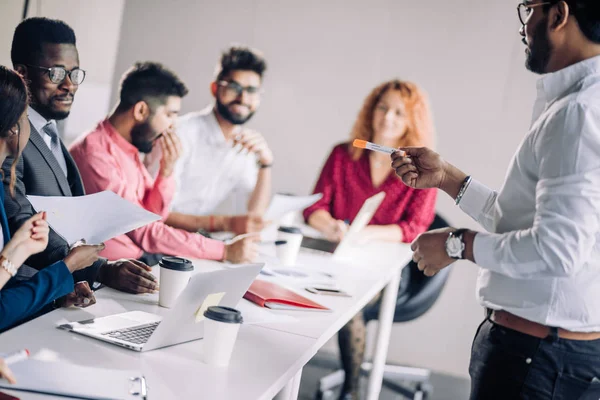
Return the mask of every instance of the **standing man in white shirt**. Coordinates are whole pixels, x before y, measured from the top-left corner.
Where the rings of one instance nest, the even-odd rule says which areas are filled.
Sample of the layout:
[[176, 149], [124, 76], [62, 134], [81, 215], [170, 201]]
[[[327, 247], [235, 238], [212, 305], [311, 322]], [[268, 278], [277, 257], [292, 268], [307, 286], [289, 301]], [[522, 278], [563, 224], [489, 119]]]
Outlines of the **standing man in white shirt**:
[[533, 123], [512, 160], [502, 190], [497, 194], [444, 160], [428, 148], [406, 148], [408, 158], [395, 152], [392, 165], [405, 184], [415, 188], [440, 188], [454, 198], [461, 209], [480, 223], [488, 232], [449, 229], [424, 233], [412, 243], [413, 258], [428, 277], [459, 259], [468, 259], [480, 266], [477, 288], [478, 300], [488, 311], [488, 316], [478, 329], [473, 345], [469, 370], [472, 380], [471, 399], [599, 399], [600, 393], [600, 2], [593, 0], [541, 1], [524, 1], [518, 8], [527, 57], [527, 69], [539, 74], [547, 74], [538, 82], [538, 96], [533, 113]]
[[[215, 99], [215, 104], [202, 111], [188, 114], [179, 119], [177, 133], [182, 143], [183, 152], [174, 172], [177, 187], [170, 214], [165, 223], [174, 227], [194, 232], [201, 230], [212, 232], [217, 231], [231, 231], [236, 233], [259, 232], [264, 226], [261, 215], [265, 212], [271, 198], [271, 169], [273, 162], [273, 155], [264, 137], [259, 133], [244, 127], [260, 106], [263, 75], [266, 69], [266, 63], [260, 52], [244, 47], [231, 47], [223, 54], [217, 67], [216, 78], [210, 85], [211, 92]], [[214, 215], [217, 207], [233, 196], [236, 203], [243, 202], [243, 210], [236, 210], [242, 215]]]

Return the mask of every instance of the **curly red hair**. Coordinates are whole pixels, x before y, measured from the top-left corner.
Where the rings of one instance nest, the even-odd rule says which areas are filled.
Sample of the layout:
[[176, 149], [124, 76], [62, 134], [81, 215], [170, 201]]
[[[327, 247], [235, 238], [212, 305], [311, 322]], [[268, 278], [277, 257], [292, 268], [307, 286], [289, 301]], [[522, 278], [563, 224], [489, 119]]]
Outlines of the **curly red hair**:
[[[404, 102], [406, 113], [406, 118], [407, 130], [405, 136], [404, 134], [395, 147], [418, 146], [432, 146], [434, 132], [430, 109], [426, 94], [413, 83], [395, 79], [381, 84], [372, 90], [365, 100], [352, 130], [351, 135], [351, 140], [358, 139], [372, 141], [374, 136], [373, 125], [373, 116], [376, 105], [388, 90], [394, 90], [399, 91]], [[357, 148], [350, 146], [350, 152], [353, 160], [358, 160], [362, 155], [364, 149]]]

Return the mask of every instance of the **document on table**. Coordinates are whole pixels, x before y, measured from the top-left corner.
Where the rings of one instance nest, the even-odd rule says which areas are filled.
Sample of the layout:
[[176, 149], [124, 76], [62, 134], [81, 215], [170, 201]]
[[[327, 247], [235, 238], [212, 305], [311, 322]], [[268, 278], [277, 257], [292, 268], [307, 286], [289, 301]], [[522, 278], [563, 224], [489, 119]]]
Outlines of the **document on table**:
[[123, 400], [134, 399], [145, 400], [147, 396], [147, 388], [145, 378], [137, 371], [113, 370], [77, 365], [61, 361], [51, 362], [30, 359], [15, 364], [10, 367], [17, 380], [17, 384], [13, 385], [0, 378], [0, 388], [10, 390], [53, 395], [62, 397], [95, 400]]
[[124, 199], [110, 190], [80, 197], [26, 196], [36, 211], [46, 211], [48, 224], [71, 245], [84, 238], [88, 244], [98, 244], [146, 225], [160, 219], [159, 215], [150, 212]]
[[274, 195], [268, 208], [263, 218], [266, 221], [274, 221], [279, 219], [286, 215], [287, 213], [295, 211], [300, 211], [312, 205], [322, 198], [322, 194], [321, 193], [308, 196], [295, 196], [278, 194]]

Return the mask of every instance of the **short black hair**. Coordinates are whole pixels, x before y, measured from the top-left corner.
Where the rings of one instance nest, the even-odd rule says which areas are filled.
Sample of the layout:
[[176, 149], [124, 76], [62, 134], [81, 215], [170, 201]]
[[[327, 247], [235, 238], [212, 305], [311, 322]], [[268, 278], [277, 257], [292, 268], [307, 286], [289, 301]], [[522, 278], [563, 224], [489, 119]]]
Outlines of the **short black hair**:
[[119, 110], [126, 110], [130, 108], [140, 101], [144, 101], [148, 103], [151, 108], [159, 104], [164, 104], [168, 96], [184, 97], [189, 92], [186, 86], [177, 76], [177, 75], [159, 63], [153, 62], [138, 62], [123, 75], [120, 85], [120, 99]]
[[218, 81], [229, 75], [233, 71], [237, 70], [254, 71], [262, 78], [266, 68], [266, 62], [262, 54], [257, 50], [241, 46], [232, 46], [227, 51], [223, 52], [219, 63], [216, 69], [216, 80]]
[[596, 44], [600, 44], [600, 0], [554, 0], [551, 4], [546, 5], [543, 7], [546, 12], [551, 7], [562, 1], [565, 1], [569, 6], [571, 15], [573, 15], [577, 21], [582, 32], [586, 38]]
[[42, 17], [27, 18], [19, 24], [15, 30], [12, 43], [11, 52], [11, 59], [14, 66], [21, 64], [35, 64], [43, 50], [43, 43], [60, 44], [69, 44], [76, 45], [76, 37], [73, 29], [64, 22], [59, 20], [55, 20]]
[[591, 41], [597, 44], [600, 44], [600, 1], [596, 0], [573, 0], [568, 4], [572, 5], [573, 14], [577, 20], [583, 34]]

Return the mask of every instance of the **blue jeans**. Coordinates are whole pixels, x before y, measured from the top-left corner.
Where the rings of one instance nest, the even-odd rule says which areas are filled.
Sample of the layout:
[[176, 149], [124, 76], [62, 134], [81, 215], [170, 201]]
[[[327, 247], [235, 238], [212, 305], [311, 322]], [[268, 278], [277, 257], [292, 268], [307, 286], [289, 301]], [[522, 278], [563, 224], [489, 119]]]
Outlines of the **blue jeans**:
[[503, 327], [486, 318], [480, 326], [473, 343], [469, 373], [471, 377], [471, 400], [511, 400], [515, 399], [540, 400], [600, 400], [600, 340], [584, 341], [566, 340], [558, 337], [555, 330], [547, 338], [541, 339]]

